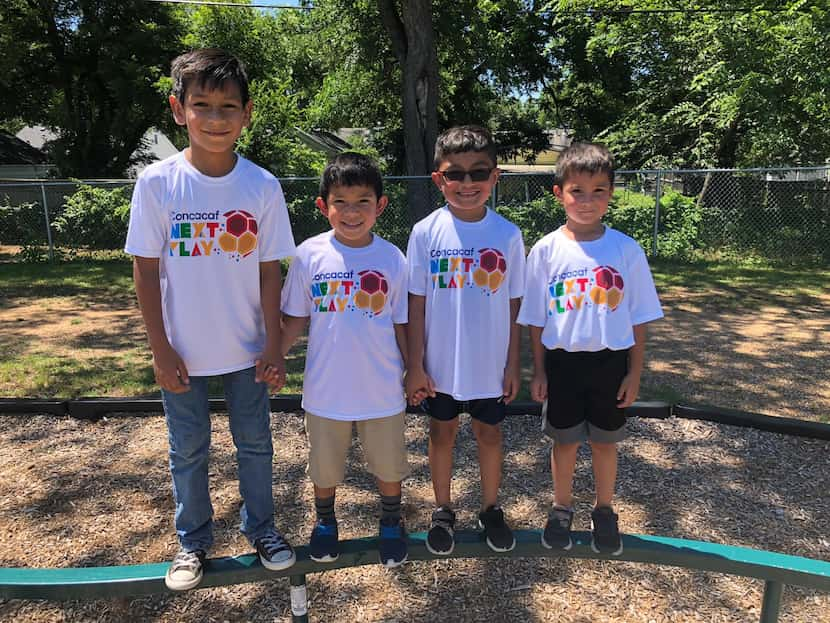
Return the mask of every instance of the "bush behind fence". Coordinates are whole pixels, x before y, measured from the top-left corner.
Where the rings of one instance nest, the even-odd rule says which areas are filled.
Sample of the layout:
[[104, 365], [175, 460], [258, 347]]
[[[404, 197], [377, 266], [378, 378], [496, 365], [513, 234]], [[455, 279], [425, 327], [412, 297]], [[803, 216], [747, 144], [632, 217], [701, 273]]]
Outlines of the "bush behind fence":
[[[616, 190], [605, 222], [635, 238], [651, 256], [683, 259], [714, 252], [779, 260], [827, 263], [830, 259], [830, 167], [791, 169], [619, 171], [616, 178]], [[124, 245], [132, 181], [45, 181], [0, 183], [0, 244], [23, 246], [22, 259], [34, 259], [51, 254], [51, 249], [119, 249]], [[553, 174], [504, 174], [490, 199], [489, 205], [521, 227], [527, 247], [564, 222], [564, 211], [552, 195]], [[377, 233], [404, 249], [414, 221], [407, 200], [415, 194], [433, 208], [444, 203], [440, 193], [427, 177], [387, 177], [384, 185], [391, 202], [376, 226]], [[281, 178], [295, 238], [298, 242], [329, 228], [326, 220], [314, 205], [318, 182], [316, 178]]]

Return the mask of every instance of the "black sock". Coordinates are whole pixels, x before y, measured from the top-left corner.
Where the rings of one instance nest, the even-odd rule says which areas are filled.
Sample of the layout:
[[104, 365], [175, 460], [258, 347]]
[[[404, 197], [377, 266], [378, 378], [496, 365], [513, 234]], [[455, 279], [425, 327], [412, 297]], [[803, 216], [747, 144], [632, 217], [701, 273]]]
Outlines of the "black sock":
[[401, 514], [401, 495], [400, 494], [393, 496], [381, 495], [381, 520], [392, 519], [390, 520], [399, 521]]
[[315, 498], [315, 508], [318, 520], [328, 520], [330, 521], [335, 520], [335, 496], [334, 495], [324, 498]]

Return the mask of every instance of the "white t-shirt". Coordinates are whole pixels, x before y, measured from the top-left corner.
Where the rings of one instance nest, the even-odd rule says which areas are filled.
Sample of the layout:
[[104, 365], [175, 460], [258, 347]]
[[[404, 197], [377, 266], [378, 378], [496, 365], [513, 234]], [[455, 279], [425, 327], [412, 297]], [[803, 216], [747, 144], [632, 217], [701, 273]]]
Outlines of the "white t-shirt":
[[559, 229], [546, 235], [533, 246], [527, 261], [526, 288], [518, 320], [520, 324], [544, 327], [541, 340], [546, 348], [575, 351], [623, 350], [635, 345], [633, 326], [661, 318], [663, 314], [645, 254], [637, 242], [619, 231], [606, 227], [603, 235], [597, 240], [585, 242], [572, 241]]
[[525, 255], [521, 232], [515, 225], [488, 208], [483, 220], [472, 222], [459, 221], [446, 206], [436, 210], [415, 225], [410, 236], [407, 252], [409, 268], [409, 292], [425, 297], [425, 369], [434, 381], [438, 392], [452, 395], [457, 401], [503, 396], [504, 369], [507, 361], [510, 332], [510, 300], [523, 296]]
[[259, 263], [290, 257], [294, 251], [294, 242], [281, 186], [273, 175], [240, 156], [231, 172], [221, 177], [206, 176], [193, 167], [180, 152], [143, 170], [137, 180], [133, 195], [125, 251], [131, 255], [159, 259], [160, 281], [165, 331], [172, 346], [182, 358], [190, 375], [203, 376], [228, 373], [252, 367], [265, 346], [265, 330], [261, 303]]
[[346, 421], [373, 419], [398, 414], [406, 408], [403, 386], [403, 360], [395, 335], [394, 324], [406, 324], [408, 315], [406, 266], [404, 256], [397, 247], [376, 235], [366, 247], [355, 248], [344, 245], [335, 239], [333, 230], [311, 237], [300, 245], [291, 263], [282, 297], [282, 311], [289, 316], [310, 317], [310, 322], [302, 405], [305, 410], [317, 416]]

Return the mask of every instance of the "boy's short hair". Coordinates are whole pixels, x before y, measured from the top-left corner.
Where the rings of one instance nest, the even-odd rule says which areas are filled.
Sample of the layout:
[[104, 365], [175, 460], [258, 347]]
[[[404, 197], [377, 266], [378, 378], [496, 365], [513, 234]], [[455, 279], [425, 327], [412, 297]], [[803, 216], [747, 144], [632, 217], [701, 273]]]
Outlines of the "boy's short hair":
[[555, 184], [561, 187], [569, 176], [578, 173], [588, 173], [592, 175], [599, 173], [607, 174], [611, 185], [614, 183], [614, 159], [611, 153], [603, 144], [595, 143], [573, 143], [564, 150], [557, 159], [555, 173]]
[[326, 202], [332, 186], [368, 186], [373, 188], [378, 199], [383, 195], [383, 180], [379, 169], [373, 160], [366, 155], [354, 152], [341, 152], [326, 167], [321, 177], [319, 192], [321, 198]]
[[441, 163], [448, 155], [469, 152], [485, 152], [495, 166], [497, 166], [497, 149], [491, 134], [486, 128], [474, 125], [464, 125], [450, 128], [441, 134], [436, 141], [434, 156], [434, 169], [438, 170]]
[[201, 87], [212, 90], [221, 89], [228, 83], [236, 84], [239, 89], [243, 105], [247, 104], [250, 98], [248, 79], [244, 65], [239, 59], [225, 51], [217, 48], [202, 48], [185, 53], [175, 58], [172, 63], [171, 70], [171, 75], [173, 82], [172, 93], [179, 101], [183, 101], [188, 87], [195, 83]]

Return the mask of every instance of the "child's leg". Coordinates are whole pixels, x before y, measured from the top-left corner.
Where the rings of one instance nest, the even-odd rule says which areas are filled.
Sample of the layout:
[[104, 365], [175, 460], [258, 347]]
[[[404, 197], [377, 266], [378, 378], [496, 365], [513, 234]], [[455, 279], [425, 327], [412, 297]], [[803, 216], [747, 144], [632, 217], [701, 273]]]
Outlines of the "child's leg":
[[377, 479], [378, 488], [381, 498], [381, 520], [399, 521], [401, 515], [401, 482], [389, 482]]
[[212, 544], [212, 521], [213, 511], [210, 500], [208, 482], [208, 464], [211, 430], [207, 389], [207, 377], [190, 377], [190, 391], [178, 394], [162, 390], [163, 405], [168, 428], [169, 452], [169, 463], [173, 484], [173, 493], [176, 506], [175, 525], [181, 548], [187, 551], [208, 551]]
[[617, 443], [601, 443], [591, 440], [592, 462], [596, 491], [596, 502], [595, 507], [612, 507], [617, 471]]
[[459, 420], [457, 416], [451, 420], [445, 421], [430, 417], [429, 457], [430, 473], [436, 502], [436, 506], [451, 508], [451, 480], [453, 468], [453, 451], [459, 424]]
[[316, 515], [318, 520], [325, 520], [332, 521], [336, 519], [335, 510], [335, 505], [336, 487], [320, 487], [314, 484], [315, 508]]
[[554, 490], [554, 505], [566, 508], [572, 507], [573, 501], [573, 481], [578, 449], [582, 442], [570, 443], [564, 443], [555, 442], [551, 454], [551, 467]]
[[244, 501], [241, 510], [241, 530], [252, 543], [274, 530], [274, 507], [272, 483], [272, 459], [273, 451], [270, 424], [270, 409], [267, 384], [255, 382], [255, 368], [248, 369], [223, 375], [224, 389], [229, 413], [230, 427], [237, 453], [240, 495]]
[[502, 475], [503, 454], [502, 450], [503, 436], [500, 424], [489, 424], [473, 419], [471, 423], [477, 441], [482, 494], [481, 508], [485, 509], [497, 504]]

